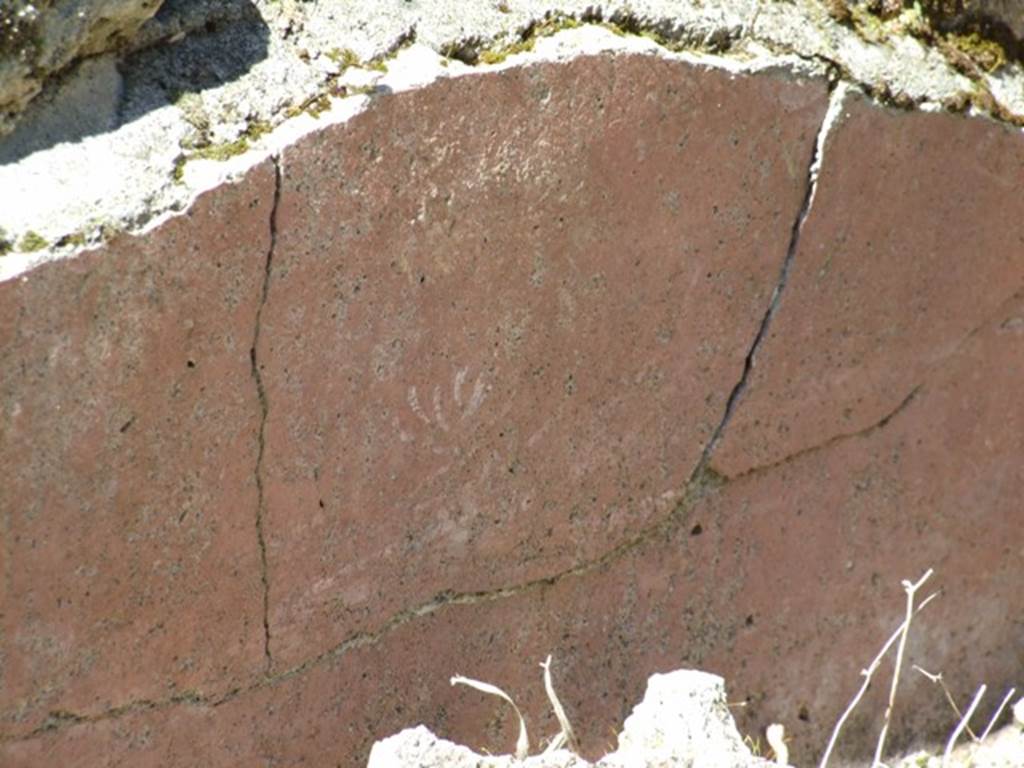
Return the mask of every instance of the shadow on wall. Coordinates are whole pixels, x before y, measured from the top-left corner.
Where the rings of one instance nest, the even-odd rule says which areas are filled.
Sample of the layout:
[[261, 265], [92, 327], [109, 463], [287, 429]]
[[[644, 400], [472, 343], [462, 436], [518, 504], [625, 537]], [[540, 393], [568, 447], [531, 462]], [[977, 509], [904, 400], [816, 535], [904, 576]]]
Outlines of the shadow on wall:
[[58, 144], [78, 142], [89, 136], [115, 130], [153, 111], [176, 103], [187, 93], [196, 93], [237, 80], [268, 55], [269, 30], [252, 0], [166, 0], [156, 15], [142, 26], [132, 43], [135, 49], [121, 57], [109, 54], [85, 59], [66, 70], [28, 106], [11, 135], [0, 139], [0, 165], [10, 164]]

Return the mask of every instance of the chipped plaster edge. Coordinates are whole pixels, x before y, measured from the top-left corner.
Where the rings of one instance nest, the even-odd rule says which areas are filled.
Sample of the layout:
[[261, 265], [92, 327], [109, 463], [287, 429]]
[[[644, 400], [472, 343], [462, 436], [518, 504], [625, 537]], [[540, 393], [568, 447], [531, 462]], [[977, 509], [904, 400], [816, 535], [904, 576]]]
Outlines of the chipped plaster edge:
[[[286, 117], [269, 131], [247, 143], [243, 152], [225, 159], [186, 158], [175, 172], [184, 191], [176, 199], [147, 211], [146, 220], [137, 226], [120, 219], [111, 230], [143, 236], [171, 218], [186, 213], [203, 193], [243, 177], [252, 167], [271, 157], [278, 157], [305, 136], [349, 120], [364, 111], [374, 97], [422, 88], [445, 78], [498, 72], [507, 69], [601, 54], [644, 54], [744, 75], [779, 69], [798, 75], [823, 77], [848, 92], [857, 91], [877, 103], [900, 106], [885, 81], [880, 84], [867, 82], [870, 66], [857, 67], [848, 47], [855, 44], [874, 54], [869, 43], [836, 33], [839, 25], [824, 26], [822, 35], [836, 37], [830, 50], [822, 49], [821, 40], [780, 40], [778, 14], [792, 13], [804, 25], [815, 6], [805, 4], [788, 12], [762, 0], [752, 0], [753, 13], [738, 27], [723, 17], [716, 26], [710, 15], [705, 20], [709, 30], [697, 47], [680, 42], [687, 30], [677, 27], [678, 39], [666, 38], [663, 32], [669, 19], [632, 19], [632, 32], [615, 25], [615, 12], [605, 19], [588, 20], [553, 10], [535, 22], [542, 28], [516, 49], [514, 30], [506, 29], [483, 41], [473, 37], [475, 51], [501, 50], [500, 61], [467, 63], [444, 54], [469, 43], [458, 38], [444, 45], [415, 43], [415, 29], [403, 31], [378, 57], [389, 61], [385, 72], [369, 72], [363, 64], [355, 66], [356, 81], [337, 80], [354, 87], [352, 94], [336, 97], [323, 92], [311, 98], [324, 106]], [[28, 276], [34, 268], [47, 263], [73, 257], [102, 245], [110, 237], [103, 227], [94, 227], [87, 237], [78, 236], [72, 245], [48, 245], [33, 252], [10, 250], [0, 256], [0, 283]], [[935, 93], [919, 92], [902, 107], [928, 111], [945, 111], [950, 89], [979, 85], [954, 72], [951, 79], [935, 87]], [[1024, 92], [1024, 69], [1018, 64], [980, 84], [992, 94], [1014, 94], [1014, 83]], [[919, 58], [922, 70], [938, 66], [928, 55], [936, 54], [908, 35], [883, 41], [891, 52], [902, 46], [911, 52], [898, 54]], [[962, 111], [971, 116], [993, 118], [968, 101]], [[725, 44], [708, 42], [720, 31], [728, 38]], [[68, 226], [69, 233], [81, 233], [85, 228]], [[30, 229], [14, 234], [24, 237]]]

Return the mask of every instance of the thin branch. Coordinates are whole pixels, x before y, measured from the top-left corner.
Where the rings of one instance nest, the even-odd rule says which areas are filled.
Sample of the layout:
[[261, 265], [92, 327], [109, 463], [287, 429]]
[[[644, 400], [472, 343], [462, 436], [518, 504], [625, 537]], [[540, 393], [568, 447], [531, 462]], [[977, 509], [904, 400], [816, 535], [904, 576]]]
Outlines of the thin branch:
[[[870, 684], [871, 677], [880, 664], [882, 659], [894, 643], [900, 638], [907, 620], [905, 619], [889, 639], [867, 669], [861, 671], [864, 681], [861, 687], [839, 719], [833, 731], [818, 768], [827, 768], [828, 761], [834, 748], [843, 725], [859, 702]], [[925, 608], [940, 593], [936, 592], [931, 594], [916, 607], [915, 615]]]
[[942, 768], [948, 768], [950, 757], [956, 741], [959, 737], [966, 726], [968, 721], [973, 714], [986, 690], [986, 685], [982, 684], [978, 690], [967, 711], [951, 735], [946, 745], [942, 762]]
[[873, 762], [873, 766], [881, 766], [881, 759], [884, 748], [885, 741], [889, 728], [901, 671], [905, 648], [910, 626], [914, 613], [914, 596], [916, 592], [933, 573], [933, 569], [929, 569], [915, 584], [905, 580], [901, 583], [907, 595], [906, 617], [902, 627], [888, 701], [884, 716], [883, 725], [879, 737]]
[[[945, 685], [942, 673], [933, 674], [916, 665], [912, 667], [933, 682], [938, 684], [942, 688], [947, 700], [959, 721], [964, 715], [957, 705], [947, 685]], [[968, 725], [966, 729], [971, 739], [977, 742], [979, 739]]]
[[987, 737], [995, 725], [1009, 701], [1016, 691], [1015, 688], [1011, 687], [1004, 697], [988, 725], [980, 737], [979, 742], [983, 742]]

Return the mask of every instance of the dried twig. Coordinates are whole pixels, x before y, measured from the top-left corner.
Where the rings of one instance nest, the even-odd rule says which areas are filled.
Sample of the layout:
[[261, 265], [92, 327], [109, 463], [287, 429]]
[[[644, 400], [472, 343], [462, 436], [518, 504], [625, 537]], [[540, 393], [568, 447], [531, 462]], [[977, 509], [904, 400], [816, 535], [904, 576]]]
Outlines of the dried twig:
[[525, 721], [518, 707], [509, 695], [496, 686], [487, 683], [457, 675], [449, 679], [452, 685], [460, 684], [469, 686], [482, 692], [497, 696], [503, 699], [511, 705], [519, 719], [519, 735], [517, 741], [515, 755], [517, 760], [525, 760], [529, 751], [529, 741]]
[[[870, 684], [871, 678], [880, 664], [882, 659], [891, 647], [901, 636], [909, 620], [905, 619], [888, 640], [868, 668], [861, 671], [864, 680], [860, 688], [837, 722], [818, 768], [826, 768], [829, 759], [834, 748], [843, 725], [859, 702]], [[938, 596], [937, 592], [931, 594], [920, 603], [914, 611], [914, 616], [926, 607], [931, 600]], [[917, 586], [924, 582], [922, 577]], [[930, 569], [925, 577], [932, 574]]]
[[966, 728], [967, 722], [973, 714], [986, 690], [986, 685], [982, 684], [980, 687], [965, 714], [951, 735], [946, 745], [942, 761], [942, 768], [947, 768], [952, 751], [956, 741], [964, 729]]
[[[933, 682], [938, 684], [942, 689], [948, 702], [959, 720], [963, 717], [963, 714], [957, 705], [948, 688], [945, 684], [942, 673], [935, 674], [931, 673], [916, 665], [913, 668]], [[973, 741], [980, 741], [974, 733], [968, 725], [966, 729]]]
[[1004, 697], [999, 706], [990, 720], [986, 728], [983, 732], [978, 742], [983, 742], [987, 737], [997, 722], [1007, 704], [1016, 691], [1016, 689], [1011, 687]]
[[909, 629], [914, 613], [914, 596], [916, 592], [933, 573], [933, 569], [929, 569], [915, 584], [905, 580], [901, 583], [907, 595], [907, 602], [906, 617], [902, 627], [888, 701], [884, 716], [883, 725], [879, 737], [873, 762], [873, 766], [880, 766], [885, 742], [891, 719]]
[[551, 658], [550, 653], [541, 665], [544, 670], [544, 683], [546, 692], [562, 731], [553, 739], [545, 752], [557, 749], [563, 744], [567, 745], [569, 749], [578, 754], [579, 748], [574, 732], [562, 706], [554, 690], [550, 672]]
[[789, 764], [789, 755], [788, 748], [785, 742], [785, 732], [783, 724], [773, 723], [766, 728], [766, 739], [774, 754], [774, 763], [785, 766]]

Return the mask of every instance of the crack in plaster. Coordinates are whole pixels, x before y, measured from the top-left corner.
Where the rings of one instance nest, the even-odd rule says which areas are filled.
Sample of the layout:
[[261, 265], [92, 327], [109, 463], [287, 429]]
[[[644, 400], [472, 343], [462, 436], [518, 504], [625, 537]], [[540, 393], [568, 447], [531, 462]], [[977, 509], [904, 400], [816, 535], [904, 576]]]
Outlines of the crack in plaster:
[[260, 557], [260, 575], [262, 587], [262, 616], [264, 635], [264, 653], [267, 672], [272, 668], [271, 637], [269, 618], [269, 585], [266, 541], [264, 529], [265, 493], [263, 482], [263, 462], [265, 454], [265, 434], [269, 411], [269, 404], [257, 356], [261, 333], [262, 313], [267, 302], [272, 265], [277, 238], [277, 217], [281, 193], [282, 177], [280, 156], [274, 154], [271, 158], [274, 170], [274, 194], [269, 219], [269, 244], [265, 260], [260, 299], [256, 312], [252, 345], [250, 351], [251, 369], [260, 408], [260, 419], [258, 433], [258, 448], [254, 473], [257, 495], [257, 503], [255, 524]]
[[216, 708], [242, 695], [279, 684], [357, 649], [374, 645], [405, 624], [454, 606], [482, 604], [514, 597], [552, 586], [568, 578], [583, 576], [615, 563], [650, 540], [674, 530], [690, 509], [711, 490], [721, 487], [726, 480], [709, 467], [711, 451], [731, 417], [753, 364], [753, 357], [778, 306], [795, 252], [800, 231], [811, 208], [827, 135], [835, 123], [845, 91], [837, 87], [830, 96], [830, 104], [819, 130], [807, 174], [807, 185], [801, 207], [795, 220], [779, 280], [751, 347], [745, 358], [743, 373], [731, 393], [722, 417], [684, 486], [682, 498], [666, 516], [648, 524], [633, 536], [593, 559], [575, 565], [557, 573], [518, 584], [487, 591], [443, 592], [423, 604], [397, 612], [373, 631], [359, 631], [320, 654], [274, 675], [270, 650], [269, 589], [263, 519], [265, 505], [262, 470], [265, 445], [264, 434], [268, 413], [267, 396], [259, 369], [256, 352], [260, 335], [262, 309], [266, 303], [277, 232], [277, 214], [281, 190], [281, 162], [278, 156], [272, 157], [275, 168], [275, 196], [270, 218], [271, 241], [267, 254], [261, 300], [256, 315], [254, 338], [251, 350], [252, 371], [261, 407], [261, 418], [256, 473], [258, 500], [256, 525], [261, 555], [261, 574], [264, 590], [263, 596], [266, 670], [263, 677], [247, 687], [235, 689], [215, 699], [192, 694], [159, 701], [139, 700], [88, 717], [64, 711], [52, 713], [46, 724], [24, 736], [0, 741], [22, 741], [81, 723], [92, 723], [133, 713], [164, 708], [180, 704]]
[[724, 413], [684, 486], [682, 498], [666, 516], [648, 524], [633, 536], [600, 555], [554, 574], [514, 585], [491, 590], [462, 592], [444, 591], [425, 603], [397, 612], [373, 631], [358, 631], [322, 653], [274, 675], [270, 647], [269, 608], [269, 588], [263, 520], [265, 505], [262, 472], [268, 404], [256, 353], [260, 335], [262, 310], [267, 300], [272, 262], [277, 236], [277, 214], [281, 190], [281, 162], [279, 156], [272, 156], [275, 168], [275, 196], [270, 218], [271, 241], [267, 254], [261, 300], [257, 310], [253, 345], [251, 349], [252, 372], [261, 405], [261, 418], [256, 473], [258, 500], [256, 525], [261, 555], [261, 576], [264, 589], [263, 597], [266, 669], [263, 677], [250, 685], [213, 698], [193, 693], [156, 701], [144, 700], [128, 703], [94, 715], [85, 716], [63, 711], [51, 713], [50, 718], [43, 726], [21, 737], [0, 738], [0, 743], [7, 741], [26, 741], [76, 724], [97, 722], [143, 711], [162, 709], [180, 704], [205, 707], [218, 707], [240, 696], [285, 682], [357, 649], [374, 645], [405, 624], [455, 606], [483, 604], [514, 597], [553, 586], [569, 578], [583, 576], [613, 564], [651, 540], [676, 529], [689, 510], [709, 492], [723, 486], [728, 480], [710, 467], [711, 453], [733, 414], [753, 366], [753, 359], [778, 308], [798, 243], [800, 231], [811, 210], [827, 137], [837, 121], [847, 89], [841, 84], [832, 90], [828, 109], [819, 129], [807, 172], [807, 186], [802, 203], [791, 229], [791, 235], [781, 272], [768, 307], [745, 359], [741, 377], [730, 393]]
[[[262, 312], [267, 300], [277, 233], [277, 217], [282, 185], [281, 159], [273, 154], [275, 177], [274, 199], [270, 216], [270, 239], [250, 355], [261, 411], [258, 452], [255, 473], [258, 496], [256, 527], [260, 551], [266, 672], [250, 685], [235, 688], [215, 697], [189, 691], [159, 700], [139, 699], [88, 716], [64, 710], [53, 710], [44, 724], [22, 736], [0, 736], [0, 743], [29, 741], [79, 724], [91, 724], [148, 711], [157, 711], [180, 705], [207, 708], [217, 708], [247, 694], [275, 686], [358, 649], [373, 646], [404, 625], [451, 607], [483, 604], [511, 598], [554, 586], [567, 578], [580, 577], [612, 565], [646, 543], [677, 528], [685, 516], [709, 492], [748, 476], [766, 473], [812, 453], [818, 453], [855, 438], [866, 437], [887, 426], [914, 401], [924, 388], [923, 382], [915, 385], [896, 407], [868, 427], [852, 432], [839, 434], [766, 465], [754, 467], [732, 477], [723, 476], [710, 466], [713, 451], [731, 420], [747, 386], [756, 355], [779, 308], [804, 225], [812, 209], [828, 137], [839, 121], [844, 99], [853, 86], [840, 80], [830, 94], [829, 105], [817, 136], [808, 171], [804, 199], [793, 224], [786, 254], [770, 302], [744, 361], [742, 374], [732, 389], [722, 417], [685, 484], [681, 501], [663, 518], [651, 522], [632, 537], [593, 559], [580, 563], [557, 573], [507, 587], [483, 591], [443, 592], [424, 603], [395, 613], [374, 631], [357, 631], [321, 654], [273, 675], [269, 620], [269, 587], [263, 519], [265, 504], [262, 474], [268, 401], [257, 358]], [[998, 311], [963, 336], [941, 360], [928, 367], [930, 372], [983, 328], [1003, 316], [1009, 303], [1021, 299], [1024, 289], [1019, 289], [1000, 305]]]
[[1024, 285], [1000, 302], [997, 309], [968, 331], [946, 351], [927, 366], [921, 377], [922, 381], [912, 387], [896, 406], [878, 420], [862, 428], [849, 432], [836, 434], [818, 443], [798, 450], [783, 457], [765, 464], [753, 466], [735, 475], [722, 477], [723, 481], [730, 482], [771, 471], [808, 455], [820, 452], [855, 438], [867, 437], [886, 426], [912, 403], [924, 389], [926, 380], [950, 358], [959, 353], [964, 346], [984, 329], [994, 324], [1006, 322], [1006, 314], [1009, 308], [1024, 299]]
[[[666, 517], [649, 524], [634, 536], [594, 559], [551, 575], [519, 584], [487, 591], [460, 592], [446, 591], [420, 605], [400, 611], [389, 618], [376, 631], [359, 631], [322, 653], [277, 674], [266, 673], [250, 685], [232, 689], [218, 696], [207, 696], [194, 691], [186, 691], [162, 700], [142, 699], [129, 702], [95, 714], [84, 715], [64, 710], [52, 710], [44, 724], [22, 736], [0, 735], [0, 744], [30, 741], [76, 725], [97, 723], [139, 713], [162, 710], [179, 705], [213, 709], [243, 696], [276, 686], [353, 651], [377, 644], [403, 625], [454, 606], [483, 604], [514, 597], [553, 586], [568, 578], [583, 576], [613, 564], [652, 539], [670, 532], [678, 526], [689, 510], [709, 492], [750, 476], [764, 474], [808, 455], [821, 452], [853, 439], [866, 437], [886, 427], [922, 393], [925, 384], [919, 383], [911, 389], [898, 405], [876, 422], [857, 431], [835, 435], [820, 443], [798, 451], [774, 462], [752, 468], [732, 477], [722, 476], [707, 465], [710, 454], [701, 457], [684, 487], [683, 498]], [[988, 325], [1004, 322], [1008, 307], [1024, 298], [1023, 286], [999, 304], [999, 309], [965, 334], [952, 349], [929, 367], [930, 373]], [[276, 214], [280, 193], [280, 160], [275, 157], [275, 200], [271, 219], [272, 245], [267, 258], [268, 279], [276, 232]], [[822, 155], [819, 149], [809, 171], [809, 178], [820, 165]], [[818, 136], [828, 131], [831, 127], [827, 115]], [[265, 557], [261, 520], [258, 527], [262, 553]], [[265, 280], [261, 307], [265, 303], [267, 288]], [[813, 198], [813, 189], [807, 196], [808, 206]], [[721, 426], [728, 420], [724, 414]]]
[[924, 388], [924, 384], [916, 384], [895, 408], [894, 408], [877, 421], [861, 429], [850, 432], [836, 434], [817, 444], [801, 449], [769, 463], [752, 467], [732, 476], [724, 478], [729, 482], [768, 472], [809, 455], [823, 451], [855, 438], [864, 438], [885, 427], [914, 401]]
[[801, 232], [811, 211], [816, 194], [818, 179], [824, 158], [826, 144], [829, 136], [838, 123], [849, 87], [840, 81], [831, 91], [828, 106], [817, 135], [807, 172], [807, 183], [802, 204], [792, 225], [790, 239], [777, 282], [772, 293], [771, 299], [745, 358], [741, 375], [729, 395], [723, 417], [705, 447], [698, 466], [706, 468], [710, 466], [713, 452], [728, 426], [748, 385], [750, 374], [755, 364], [755, 358], [779, 309], [799, 244]]

